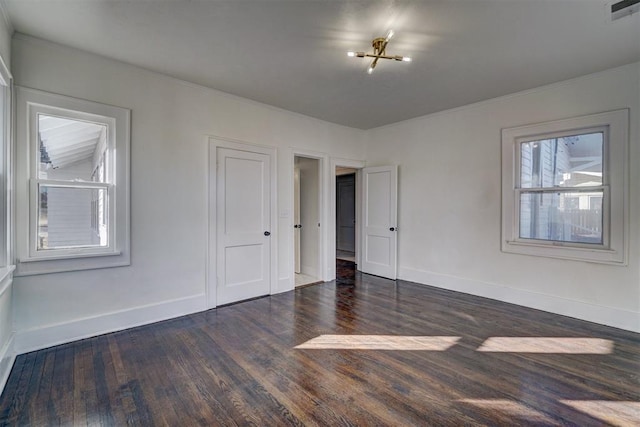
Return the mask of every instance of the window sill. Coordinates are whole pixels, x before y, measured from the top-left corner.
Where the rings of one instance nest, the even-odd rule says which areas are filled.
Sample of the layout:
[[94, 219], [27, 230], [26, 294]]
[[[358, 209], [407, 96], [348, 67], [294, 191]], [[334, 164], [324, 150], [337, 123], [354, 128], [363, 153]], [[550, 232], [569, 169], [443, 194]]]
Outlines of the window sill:
[[28, 258], [20, 259], [18, 263], [27, 263], [45, 261], [67, 260], [71, 259], [84, 258], [105, 257], [112, 256], [118, 256], [122, 254], [122, 253], [118, 251], [114, 252], [88, 252], [83, 251], [78, 253], [72, 254], [68, 254], [62, 255], [62, 254], [47, 256], [32, 257]]
[[108, 268], [130, 266], [130, 256], [128, 251], [118, 251], [112, 252], [92, 253], [86, 252], [82, 254], [68, 255], [56, 255], [44, 258], [28, 258], [22, 259], [17, 263], [14, 275], [15, 277], [67, 272]]
[[618, 251], [607, 248], [599, 248], [579, 247], [557, 244], [558, 245], [515, 241], [504, 241], [502, 247], [502, 252], [550, 258], [554, 258], [595, 263], [622, 266], [628, 265], [623, 255]]

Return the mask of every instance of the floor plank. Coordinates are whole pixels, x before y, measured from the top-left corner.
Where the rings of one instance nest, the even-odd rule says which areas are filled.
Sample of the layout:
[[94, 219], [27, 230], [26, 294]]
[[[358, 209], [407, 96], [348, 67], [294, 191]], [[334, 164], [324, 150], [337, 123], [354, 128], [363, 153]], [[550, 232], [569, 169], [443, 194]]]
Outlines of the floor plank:
[[[23, 426], [60, 425], [311, 425], [640, 425], [640, 335], [527, 308], [401, 281], [396, 282], [354, 272], [353, 263], [339, 261], [338, 280], [213, 310], [21, 355], [17, 359], [0, 400], [0, 425]], [[440, 351], [411, 349], [413, 337], [456, 337], [449, 347]], [[549, 352], [518, 352], [518, 337], [543, 338]], [[478, 351], [488, 338], [509, 338], [514, 351]], [[567, 344], [570, 338], [596, 339], [613, 345], [610, 353], [603, 347], [573, 348]], [[337, 348], [355, 342], [354, 335], [362, 336], [356, 342], [374, 346], [391, 335], [387, 350]], [[295, 348], [324, 334], [333, 336], [324, 343], [335, 348]]]

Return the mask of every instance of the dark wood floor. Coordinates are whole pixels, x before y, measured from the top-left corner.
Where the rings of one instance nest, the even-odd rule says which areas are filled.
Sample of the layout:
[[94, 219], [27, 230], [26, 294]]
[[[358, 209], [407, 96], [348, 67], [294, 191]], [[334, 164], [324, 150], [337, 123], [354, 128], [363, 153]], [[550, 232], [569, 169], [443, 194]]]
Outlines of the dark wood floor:
[[[180, 318], [25, 354], [18, 357], [0, 402], [0, 425], [266, 425], [640, 425], [640, 335], [490, 300], [409, 283], [353, 274], [343, 266], [339, 280]], [[323, 348], [294, 348], [322, 335], [334, 335]], [[401, 350], [423, 343], [446, 343], [447, 339], [457, 341], [447, 348]], [[334, 347], [353, 346], [357, 343], [394, 349], [339, 349]], [[499, 351], [501, 337], [508, 338], [505, 351]], [[393, 338], [375, 337], [370, 343], [364, 335], [389, 336]], [[518, 336], [540, 339], [519, 342]]]

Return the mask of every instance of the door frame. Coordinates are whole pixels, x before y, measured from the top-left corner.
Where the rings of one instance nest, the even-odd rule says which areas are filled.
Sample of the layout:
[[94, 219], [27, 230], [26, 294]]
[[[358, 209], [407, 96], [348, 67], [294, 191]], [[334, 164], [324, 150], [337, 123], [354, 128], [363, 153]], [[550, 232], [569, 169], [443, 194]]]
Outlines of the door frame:
[[277, 193], [277, 151], [275, 147], [261, 145], [215, 136], [207, 136], [208, 154], [208, 185], [207, 192], [208, 196], [207, 211], [208, 238], [206, 255], [207, 259], [205, 277], [206, 285], [205, 289], [207, 308], [215, 308], [217, 304], [217, 286], [219, 279], [217, 275], [217, 162], [217, 148], [223, 148], [264, 154], [270, 157], [270, 228], [271, 232], [270, 245], [270, 288], [269, 294], [275, 294], [278, 272], [277, 252], [278, 248]]
[[336, 276], [336, 261], [335, 263], [337, 241], [335, 216], [337, 207], [336, 198], [336, 167], [343, 167], [356, 169], [356, 188], [355, 192], [356, 210], [355, 214], [356, 222], [355, 232], [356, 258], [356, 263], [360, 265], [361, 247], [361, 215], [362, 203], [361, 205], [362, 192], [361, 171], [366, 165], [366, 161], [338, 158], [331, 158], [330, 165], [328, 207], [328, 217], [327, 226], [329, 235], [326, 256], [331, 261], [325, 264], [328, 280], [335, 280]]
[[327, 205], [328, 191], [326, 183], [328, 179], [329, 158], [327, 154], [298, 148], [291, 148], [289, 165], [291, 165], [290, 177], [291, 201], [290, 210], [291, 214], [288, 223], [287, 241], [290, 241], [291, 254], [288, 267], [290, 282], [290, 289], [295, 289], [295, 259], [294, 228], [293, 230], [295, 196], [294, 191], [294, 179], [295, 157], [304, 157], [318, 160], [318, 165], [319, 175], [318, 179], [319, 185], [318, 191], [319, 201], [319, 211], [320, 227], [318, 246], [318, 266], [319, 280], [326, 281], [332, 280], [326, 273], [327, 271], [326, 266], [327, 264], [326, 251], [328, 235], [327, 230], [328, 220]]

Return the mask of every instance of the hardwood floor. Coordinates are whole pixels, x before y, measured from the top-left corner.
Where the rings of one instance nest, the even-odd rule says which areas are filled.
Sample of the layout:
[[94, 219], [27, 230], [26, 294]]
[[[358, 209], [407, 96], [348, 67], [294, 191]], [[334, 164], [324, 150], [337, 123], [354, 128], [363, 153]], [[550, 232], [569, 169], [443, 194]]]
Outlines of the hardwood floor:
[[339, 280], [158, 323], [25, 354], [18, 357], [0, 401], [0, 425], [36, 426], [45, 425], [389, 425], [640, 425], [640, 335], [495, 301], [409, 283], [356, 274], [345, 264], [339, 268]]

